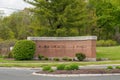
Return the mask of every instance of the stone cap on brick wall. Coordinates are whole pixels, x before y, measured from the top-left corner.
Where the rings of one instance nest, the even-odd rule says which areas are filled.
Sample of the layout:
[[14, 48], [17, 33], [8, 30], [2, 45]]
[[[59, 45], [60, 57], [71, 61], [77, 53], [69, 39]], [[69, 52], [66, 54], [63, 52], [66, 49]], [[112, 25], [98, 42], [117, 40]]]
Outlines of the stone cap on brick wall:
[[27, 37], [27, 40], [97, 40], [97, 36], [77, 36], [75, 37]]

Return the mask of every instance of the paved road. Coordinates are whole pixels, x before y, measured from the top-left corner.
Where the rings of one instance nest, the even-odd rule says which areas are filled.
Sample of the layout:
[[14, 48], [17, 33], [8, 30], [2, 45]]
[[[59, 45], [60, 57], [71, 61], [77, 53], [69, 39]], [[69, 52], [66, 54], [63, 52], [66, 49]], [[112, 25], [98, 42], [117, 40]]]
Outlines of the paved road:
[[120, 76], [105, 76], [91, 77], [61, 77], [63, 78], [59, 77], [48, 77], [38, 76], [32, 75], [32, 71], [33, 72], [38, 70], [24, 69], [13, 69], [9, 68], [11, 69], [7, 68], [0, 68], [0, 80], [120, 80]]

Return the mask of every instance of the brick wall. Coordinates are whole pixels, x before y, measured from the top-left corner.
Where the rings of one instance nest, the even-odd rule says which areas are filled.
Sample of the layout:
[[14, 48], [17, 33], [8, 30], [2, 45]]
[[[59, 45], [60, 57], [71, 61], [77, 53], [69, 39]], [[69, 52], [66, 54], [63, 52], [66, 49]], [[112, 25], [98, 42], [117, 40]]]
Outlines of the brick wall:
[[84, 36], [80, 37], [57, 37], [59, 38], [55, 37], [28, 37], [28, 40], [32, 40], [35, 41], [36, 45], [36, 51], [35, 56], [38, 56], [40, 54], [47, 57], [58, 57], [60, 58], [65, 57], [69, 57], [74, 58], [76, 53], [80, 53], [81, 52], [85, 54], [87, 58], [85, 59], [95, 60], [96, 58], [96, 39], [98, 39], [94, 36]]

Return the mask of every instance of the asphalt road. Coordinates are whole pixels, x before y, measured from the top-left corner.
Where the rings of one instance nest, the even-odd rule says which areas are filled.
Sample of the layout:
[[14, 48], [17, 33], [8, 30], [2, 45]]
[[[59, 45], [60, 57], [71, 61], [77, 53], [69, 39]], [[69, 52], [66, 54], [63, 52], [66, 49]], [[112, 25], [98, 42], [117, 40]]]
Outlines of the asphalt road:
[[34, 72], [38, 70], [28, 69], [15, 69], [11, 68], [13, 69], [9, 68], [0, 68], [0, 80], [120, 80], [120, 76], [104, 76], [90, 77], [50, 77], [40, 76], [32, 75], [32, 72]]

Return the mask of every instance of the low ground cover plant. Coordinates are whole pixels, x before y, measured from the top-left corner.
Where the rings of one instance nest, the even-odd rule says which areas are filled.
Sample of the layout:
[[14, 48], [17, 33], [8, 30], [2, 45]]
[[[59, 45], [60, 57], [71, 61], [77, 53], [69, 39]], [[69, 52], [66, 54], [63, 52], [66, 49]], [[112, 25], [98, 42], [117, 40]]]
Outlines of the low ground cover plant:
[[71, 65], [66, 65], [64, 68], [64, 70], [78, 70], [79, 68], [80, 67], [76, 64], [69, 64]]
[[53, 58], [54, 61], [59, 61], [61, 59], [57, 58]]
[[49, 60], [49, 58], [48, 57], [44, 57], [44, 60]]
[[61, 64], [57, 66], [57, 70], [64, 70], [65, 66], [65, 64]]
[[48, 71], [51, 70], [51, 66], [45, 66], [41, 69], [44, 71]]
[[67, 57], [63, 57], [62, 59], [63, 61], [67, 61], [69, 59]]
[[41, 60], [45, 57], [44, 56], [39, 54], [38, 57], [39, 60]]
[[67, 65], [63, 64], [61, 64], [57, 66], [57, 70], [78, 70], [79, 69], [79, 65], [75, 64], [71, 64]]
[[67, 57], [63, 57], [62, 60], [65, 61], [72, 61], [72, 59]]
[[120, 69], [120, 66], [117, 66], [114, 68], [119, 69]]
[[71, 71], [72, 70], [78, 70], [79, 68], [80, 67], [76, 64], [70, 64]]
[[64, 68], [64, 70], [71, 70], [71, 69], [70, 65], [66, 65]]
[[107, 66], [107, 69], [114, 69], [113, 66]]

